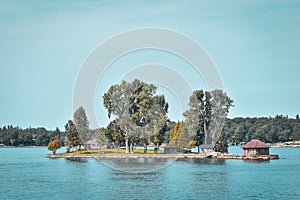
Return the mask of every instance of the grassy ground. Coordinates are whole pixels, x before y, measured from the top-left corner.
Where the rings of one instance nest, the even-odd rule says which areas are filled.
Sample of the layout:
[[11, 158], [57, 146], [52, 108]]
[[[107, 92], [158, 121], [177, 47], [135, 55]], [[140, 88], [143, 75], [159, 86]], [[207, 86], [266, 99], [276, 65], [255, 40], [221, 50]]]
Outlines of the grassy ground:
[[[88, 150], [84, 149], [79, 151], [74, 151], [67, 154], [92, 154], [107, 153], [118, 154], [123, 154], [125, 153], [125, 149], [120, 149], [119, 148], [118, 153], [116, 153], [116, 150], [114, 149], [106, 149], [92, 150]], [[143, 154], [144, 152], [144, 150], [142, 149], [134, 149], [133, 152], [139, 154]], [[148, 154], [154, 154], [154, 150], [149, 150], [148, 148], [147, 153]], [[160, 150], [156, 153], [164, 153], [162, 152], [164, 151]]]

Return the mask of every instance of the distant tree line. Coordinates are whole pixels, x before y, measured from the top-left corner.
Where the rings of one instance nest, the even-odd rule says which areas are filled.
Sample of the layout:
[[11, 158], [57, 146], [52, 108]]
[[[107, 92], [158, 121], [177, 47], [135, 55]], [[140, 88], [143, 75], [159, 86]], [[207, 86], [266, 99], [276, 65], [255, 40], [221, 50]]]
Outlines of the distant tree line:
[[34, 128], [29, 128], [23, 129], [17, 126], [15, 127], [11, 126], [13, 125], [8, 125], [6, 126], [0, 127], [0, 143], [5, 145], [8, 146], [47, 146], [51, 140], [58, 139], [62, 145], [64, 145], [65, 135], [65, 133], [60, 131], [57, 127], [53, 132], [42, 127]]
[[299, 114], [294, 118], [288, 118], [288, 116], [276, 115], [275, 117], [271, 117], [267, 118], [268, 117], [256, 118], [240, 118], [240, 117], [232, 119], [227, 119], [225, 127], [225, 140], [229, 143], [239, 144], [241, 142], [247, 142], [253, 139], [259, 139], [265, 142], [270, 143], [284, 142], [289, 141], [296, 140], [300, 140], [300, 125]]
[[[231, 119], [227, 118], [224, 129], [224, 133], [222, 136], [222, 142], [238, 144], [241, 142], [247, 142], [253, 139], [259, 139], [268, 143], [273, 143], [290, 141], [295, 140], [300, 140], [300, 120], [298, 115], [294, 118], [288, 118], [288, 116], [276, 115], [275, 117], [247, 118], [243, 118], [239, 117]], [[66, 132], [61, 132], [57, 127], [55, 131], [48, 130], [42, 127], [34, 128], [29, 128], [23, 129], [17, 126], [8, 125], [6, 126], [0, 127], [0, 143], [9, 146], [47, 146], [53, 139], [58, 139], [62, 147], [65, 146]], [[112, 142], [115, 147], [118, 148], [125, 144], [125, 138], [121, 131], [113, 120], [106, 128], [100, 128], [98, 132], [105, 135], [104, 141]], [[179, 129], [178, 125], [180, 126], [183, 122], [175, 122], [168, 120], [164, 130], [159, 135], [161, 143], [181, 144], [178, 139], [174, 140], [176, 133]], [[89, 130], [90, 134], [96, 134], [98, 129], [96, 130]], [[156, 139], [153, 135], [149, 141], [154, 143]], [[136, 142], [138, 143], [140, 139], [136, 138]]]
[[204, 145], [214, 145], [216, 151], [226, 151], [228, 143], [238, 144], [241, 142], [247, 142], [253, 139], [258, 139], [269, 143], [284, 142], [294, 140], [300, 140], [300, 124], [299, 115], [292, 119], [282, 115], [277, 115], [273, 118], [240, 118], [228, 119], [229, 108], [233, 106], [233, 100], [228, 97], [226, 93], [221, 90], [206, 91], [202, 90], [196, 90], [191, 94], [188, 108], [183, 114], [185, 121], [172, 122], [167, 116], [169, 105], [164, 95], [158, 95], [156, 86], [135, 79], [132, 83], [124, 81], [119, 84], [112, 85], [106, 93], [102, 96], [103, 100], [103, 104], [107, 111], [108, 116], [111, 120], [107, 126], [93, 130], [89, 130], [89, 122], [84, 108], [81, 105], [75, 112], [72, 120], [68, 120], [65, 126], [65, 132], [61, 132], [57, 127], [55, 131], [49, 131], [44, 128], [28, 128], [24, 129], [10, 125], [0, 128], [0, 143], [9, 146], [47, 146], [54, 153], [61, 146], [66, 146], [67, 152], [75, 150], [79, 150], [83, 147], [88, 147], [87, 142], [92, 138], [96, 138], [101, 147], [107, 144], [114, 147], [118, 150], [120, 146], [126, 146], [126, 153], [133, 153], [133, 146], [139, 145], [144, 145], [144, 153], [147, 153], [147, 145], [152, 144], [156, 146], [156, 150], [163, 143], [182, 148]]

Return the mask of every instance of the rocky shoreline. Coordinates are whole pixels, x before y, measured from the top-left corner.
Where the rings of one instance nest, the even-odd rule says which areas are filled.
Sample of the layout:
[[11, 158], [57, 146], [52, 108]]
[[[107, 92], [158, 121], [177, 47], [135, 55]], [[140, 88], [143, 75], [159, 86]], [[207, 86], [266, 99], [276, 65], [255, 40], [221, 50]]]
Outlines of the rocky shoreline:
[[288, 141], [290, 142], [286, 142], [279, 144], [278, 143], [278, 147], [294, 148], [299, 148], [300, 146], [300, 141]]

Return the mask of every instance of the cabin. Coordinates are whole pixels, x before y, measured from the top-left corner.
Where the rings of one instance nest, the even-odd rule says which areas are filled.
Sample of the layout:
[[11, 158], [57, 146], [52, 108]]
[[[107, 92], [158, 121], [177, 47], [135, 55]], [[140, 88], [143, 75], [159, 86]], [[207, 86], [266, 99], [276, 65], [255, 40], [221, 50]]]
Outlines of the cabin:
[[243, 154], [247, 156], [266, 155], [269, 155], [269, 150], [270, 146], [263, 142], [259, 140], [253, 140], [242, 146], [243, 150]]
[[103, 145], [99, 144], [99, 142], [96, 136], [98, 134], [95, 134], [90, 140], [85, 143], [85, 148], [88, 150], [95, 150], [108, 148], [112, 148], [111, 142], [110, 144], [107, 140], [104, 144], [101, 144]]
[[215, 152], [215, 145], [211, 144], [202, 144], [204, 145], [200, 145], [200, 148], [201, 152], [206, 153]]
[[88, 150], [91, 150], [100, 149], [100, 147], [96, 138], [95, 136], [94, 138], [93, 138], [86, 143], [86, 145], [85, 145]]

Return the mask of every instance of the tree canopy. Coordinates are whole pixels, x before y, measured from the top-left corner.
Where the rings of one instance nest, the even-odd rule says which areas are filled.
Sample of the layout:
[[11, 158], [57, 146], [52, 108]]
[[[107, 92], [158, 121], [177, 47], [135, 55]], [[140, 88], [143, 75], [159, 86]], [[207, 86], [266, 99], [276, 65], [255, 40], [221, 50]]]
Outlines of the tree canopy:
[[146, 144], [147, 142], [153, 135], [157, 134], [163, 127], [167, 118], [166, 115], [168, 108], [168, 104], [165, 100], [163, 95], [159, 96], [155, 96], [157, 88], [152, 84], [148, 84], [136, 79], [134, 81], [130, 82], [123, 81], [121, 84], [116, 84], [111, 86], [107, 92], [103, 96], [103, 100], [104, 106], [107, 110], [109, 119], [113, 115], [117, 126], [121, 131], [125, 138], [126, 153], [132, 152], [132, 148], [134, 140], [144, 140]]
[[50, 141], [56, 138], [59, 139], [60, 142], [63, 146], [64, 144], [65, 133], [60, 131], [57, 127], [55, 131], [49, 130], [48, 130], [42, 127], [34, 128], [31, 127], [23, 129], [17, 126], [15, 127], [11, 126], [13, 125], [8, 125], [6, 126], [0, 127], [0, 142], [1, 144], [5, 144], [7, 146], [47, 146]]
[[186, 123], [187, 129], [194, 139], [199, 150], [199, 146], [202, 144], [216, 144], [223, 129], [225, 122], [229, 109], [232, 105], [233, 101], [227, 96], [227, 94], [220, 90], [207, 91], [199, 90], [195, 90], [190, 97], [189, 105], [189, 109], [182, 114], [186, 117]]
[[48, 150], [50, 150], [54, 153], [52, 154], [55, 154], [57, 150], [58, 149], [62, 146], [61, 145], [58, 139], [55, 139], [51, 141], [48, 145]]
[[71, 120], [70, 120], [66, 123], [65, 127], [66, 133], [66, 139], [67, 151], [68, 151], [72, 148], [79, 148], [79, 150], [82, 144], [83, 146], [83, 143], [79, 136], [79, 134], [75, 125], [73, 121]]
[[284, 142], [294, 140], [300, 140], [300, 121], [298, 113], [293, 119], [282, 115], [276, 115], [275, 117], [247, 118], [240, 118], [228, 119], [229, 108], [233, 106], [233, 100], [227, 96], [227, 94], [221, 90], [206, 91], [202, 90], [196, 90], [191, 94], [189, 104], [189, 109], [184, 112], [185, 121], [179, 121], [176, 123], [167, 117], [169, 105], [164, 95], [156, 95], [157, 88], [155, 85], [146, 83], [136, 79], [131, 82], [124, 81], [119, 84], [112, 85], [109, 89], [103, 96], [103, 104], [107, 111], [108, 117], [112, 119], [106, 127], [95, 129], [97, 130], [89, 130], [89, 123], [84, 108], [81, 106], [74, 112], [73, 119], [68, 121], [65, 126], [65, 132], [61, 132], [57, 127], [54, 131], [49, 131], [41, 127], [24, 129], [10, 125], [0, 128], [0, 143], [9, 146], [48, 146], [54, 154], [59, 145], [67, 145], [67, 152], [71, 148], [80, 148], [87, 140], [91, 138], [89, 134], [97, 134], [97, 141], [102, 145], [109, 141], [116, 149], [125, 144], [127, 153], [132, 152], [133, 145], [144, 145], [146, 154], [147, 148], [147, 144], [155, 144], [157, 147], [163, 143], [175, 145], [180, 148], [197, 145], [206, 144], [215, 144], [216, 150], [221, 151], [229, 143], [235, 143], [246, 142], [254, 139], [258, 139], [269, 143]]
[[189, 145], [190, 140], [190, 136], [189, 136], [184, 123], [183, 121], [178, 121], [172, 130], [171, 129], [170, 136], [170, 144], [179, 147], [180, 149], [183, 148], [188, 147]]
[[282, 115], [278, 115], [274, 117], [248, 118], [240, 118], [240, 117], [232, 119], [226, 119], [225, 139], [223, 139], [229, 143], [239, 144], [241, 142], [245, 142], [249, 141], [253, 139], [259, 139], [265, 142], [270, 143], [284, 142], [289, 141], [296, 140], [300, 140], [300, 120], [296, 118], [292, 119]]
[[79, 137], [83, 143], [85, 143], [92, 137], [89, 134], [89, 123], [85, 110], [81, 105], [74, 113], [73, 118], [77, 130], [79, 135]]

